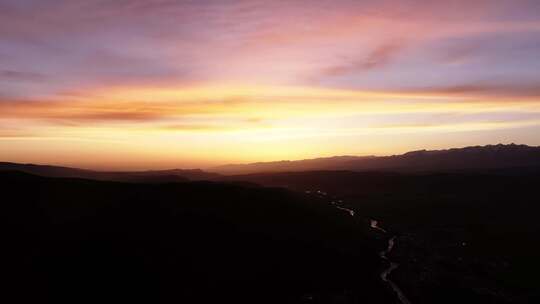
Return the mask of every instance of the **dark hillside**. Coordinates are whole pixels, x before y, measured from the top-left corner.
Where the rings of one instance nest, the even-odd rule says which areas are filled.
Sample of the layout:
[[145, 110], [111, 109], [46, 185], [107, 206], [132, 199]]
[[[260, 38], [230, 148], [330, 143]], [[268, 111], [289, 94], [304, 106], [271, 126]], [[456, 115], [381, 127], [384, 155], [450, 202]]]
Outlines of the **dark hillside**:
[[5, 162], [0, 162], [0, 171], [18, 171], [41, 176], [50, 177], [62, 177], [79, 178], [110, 181], [133, 182], [176, 182], [192, 180], [194, 181], [203, 180], [209, 180], [219, 178], [219, 174], [206, 172], [199, 169], [182, 169], [160, 170], [136, 171], [96, 171], [76, 168], [57, 166], [30, 164], [24, 164]]
[[376, 254], [379, 244], [370, 240], [364, 226], [324, 202], [285, 190], [206, 182], [166, 184], [130, 184], [74, 179], [44, 178], [16, 172], [2, 172], [0, 176], [2, 195], [1, 213], [4, 226], [4, 260], [3, 275], [8, 278], [8, 290], [23, 302], [95, 302], [104, 299], [122, 301], [132, 300], [185, 303], [227, 301], [257, 303], [332, 303], [338, 299], [354, 303], [384, 303], [392, 297], [378, 279], [379, 260]]

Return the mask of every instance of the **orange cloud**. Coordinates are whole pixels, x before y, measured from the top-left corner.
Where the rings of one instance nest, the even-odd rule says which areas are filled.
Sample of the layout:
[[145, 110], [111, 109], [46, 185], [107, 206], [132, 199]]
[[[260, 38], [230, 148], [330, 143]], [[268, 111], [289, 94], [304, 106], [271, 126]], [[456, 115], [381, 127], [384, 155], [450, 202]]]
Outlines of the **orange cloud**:
[[211, 102], [207, 101], [195, 102], [139, 101], [114, 101], [89, 100], [85, 101], [75, 100], [37, 101], [0, 101], [0, 118], [21, 119], [33, 119], [46, 120], [52, 122], [77, 122], [81, 123], [104, 122], [138, 122], [155, 121], [171, 117], [179, 118], [184, 116], [234, 112], [242, 102], [240, 101], [223, 101]]
[[100, 123], [134, 123], [175, 121], [170, 126], [182, 121], [178, 126], [185, 122], [205, 118], [205, 123], [194, 122], [209, 127], [208, 121], [212, 122], [225, 117], [232, 117], [243, 121], [300, 117], [339, 115], [354, 113], [391, 113], [477, 111], [492, 109], [508, 109], [525, 104], [533, 108], [538, 102], [539, 91], [536, 86], [504, 86], [470, 85], [465, 86], [420, 89], [391, 92], [378, 92], [298, 87], [249, 86], [245, 87], [201, 87], [177, 89], [171, 87], [167, 88], [113, 88], [84, 96], [45, 101], [5, 100], [0, 102], [0, 119], [37, 120], [63, 125], [80, 125]]

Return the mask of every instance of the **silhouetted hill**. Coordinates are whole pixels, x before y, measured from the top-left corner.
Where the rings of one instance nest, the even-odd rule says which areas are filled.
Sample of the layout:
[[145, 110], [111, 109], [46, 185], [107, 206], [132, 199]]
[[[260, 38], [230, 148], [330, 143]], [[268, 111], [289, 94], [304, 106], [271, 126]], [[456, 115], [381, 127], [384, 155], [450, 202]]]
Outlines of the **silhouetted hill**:
[[510, 144], [506, 145], [498, 145], [478, 146], [431, 151], [423, 150], [410, 152], [400, 155], [377, 157], [372, 156], [364, 157], [347, 156], [315, 159], [311, 160], [273, 162], [238, 165], [229, 165], [212, 168], [212, 171], [227, 174], [245, 174], [263, 172], [282, 172], [324, 170], [374, 171], [416, 172], [437, 171], [452, 171], [476, 169], [496, 169], [520, 167], [540, 167], [540, 147]]
[[260, 162], [248, 164], [237, 164], [225, 165], [212, 168], [211, 171], [219, 172], [225, 174], [240, 174], [262, 172], [280, 172], [301, 171], [324, 170], [335, 170], [341, 168], [347, 167], [351, 162], [370, 159], [374, 158], [374, 156], [366, 156], [362, 157], [356, 156], [337, 156], [333, 157], [319, 158], [294, 161], [287, 160], [271, 162]]
[[369, 237], [366, 226], [322, 200], [278, 188], [245, 187], [238, 184], [207, 182], [195, 182], [159, 184], [138, 184], [75, 179], [41, 177], [19, 172], [0, 172], [2, 199], [0, 206], [0, 221], [2, 225], [2, 277], [8, 280], [3, 285], [2, 299], [12, 294], [19, 303], [94, 303], [102, 300], [123, 302], [132, 301], [156, 303], [334, 303], [341, 301], [349, 302], [388, 303], [394, 298], [377, 277], [380, 265], [377, 253], [382, 243]]
[[206, 172], [199, 169], [188, 169], [184, 170], [180, 169], [160, 170], [117, 172], [97, 171], [74, 168], [57, 166], [12, 163], [6, 162], [0, 162], [0, 171], [19, 171], [42, 176], [53, 177], [65, 177], [82, 178], [98, 180], [133, 182], [182, 182], [190, 180], [194, 181], [203, 180], [212, 180], [220, 177], [220, 174]]

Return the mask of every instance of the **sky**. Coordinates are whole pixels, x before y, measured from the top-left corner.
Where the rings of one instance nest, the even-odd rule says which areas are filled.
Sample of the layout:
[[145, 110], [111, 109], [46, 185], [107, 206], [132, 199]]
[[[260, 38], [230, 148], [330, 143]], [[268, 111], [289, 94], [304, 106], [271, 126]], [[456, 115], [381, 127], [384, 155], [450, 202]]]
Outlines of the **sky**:
[[445, 1], [413, 0], [274, 1], [66, 0], [0, 0], [0, 161], [43, 163], [99, 169], [143, 169], [208, 167], [221, 164], [308, 158], [337, 155], [386, 155], [421, 149], [433, 149], [513, 142], [540, 146], [540, 0], [463, 0]]

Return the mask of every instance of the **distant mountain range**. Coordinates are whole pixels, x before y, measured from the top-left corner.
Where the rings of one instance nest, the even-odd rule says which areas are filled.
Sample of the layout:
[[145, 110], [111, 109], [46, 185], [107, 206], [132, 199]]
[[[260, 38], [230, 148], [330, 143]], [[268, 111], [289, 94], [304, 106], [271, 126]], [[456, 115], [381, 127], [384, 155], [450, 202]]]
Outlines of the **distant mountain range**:
[[248, 164], [236, 164], [214, 167], [205, 171], [198, 169], [180, 169], [125, 172], [112, 172], [88, 170], [68, 167], [0, 162], [0, 171], [19, 171], [49, 177], [65, 177], [128, 182], [176, 182], [206, 180], [223, 180], [225, 175], [238, 175], [260, 173], [317, 171], [374, 171], [408, 173], [421, 172], [443, 172], [469, 170], [513, 169], [526, 168], [535, 170], [540, 168], [540, 147], [511, 144], [507, 145], [499, 144], [498, 145], [476, 146], [431, 151], [425, 150], [414, 151], [399, 155], [385, 156], [340, 156], [292, 161], [261, 162]]
[[385, 156], [381, 157], [373, 156], [342, 156], [292, 161], [263, 162], [247, 164], [237, 164], [221, 166], [210, 169], [210, 171], [228, 175], [268, 172], [291, 172], [323, 170], [372, 171], [407, 172], [448, 171], [475, 169], [499, 169], [525, 167], [540, 167], [540, 147], [535, 147], [524, 145], [509, 144], [509, 145], [497, 144], [499, 145], [475, 146], [432, 151], [424, 150], [414, 151], [399, 155]]

